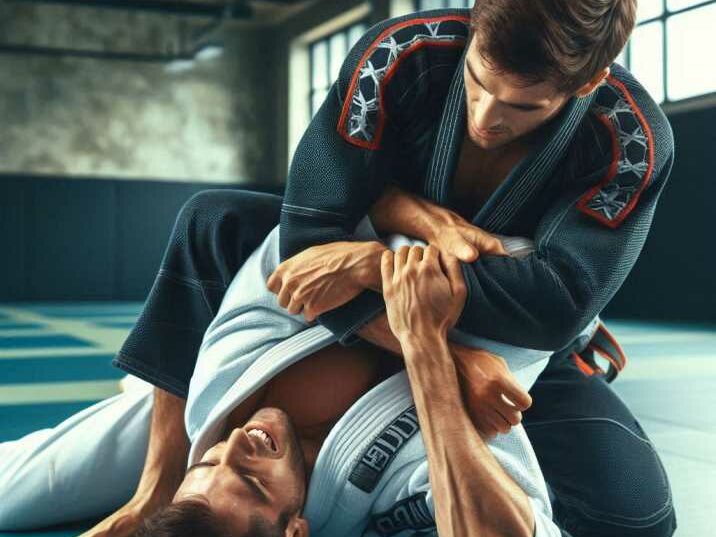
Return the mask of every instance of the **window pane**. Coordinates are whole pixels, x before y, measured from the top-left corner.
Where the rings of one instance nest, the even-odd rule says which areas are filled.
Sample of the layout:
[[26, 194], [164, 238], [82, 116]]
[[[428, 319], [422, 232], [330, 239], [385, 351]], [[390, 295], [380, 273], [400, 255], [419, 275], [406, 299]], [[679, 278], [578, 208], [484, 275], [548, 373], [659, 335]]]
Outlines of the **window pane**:
[[311, 109], [311, 114], [313, 117], [323, 103], [325, 99], [328, 92], [325, 88], [314, 92], [312, 96]]
[[626, 54], [627, 46], [625, 46], [615, 60], [615, 62], [622, 66], [626, 67]]
[[663, 12], [663, 4], [662, 0], [639, 0], [637, 6], [637, 22], [643, 21], [649, 19], [660, 16]]
[[668, 95], [670, 100], [677, 100], [716, 91], [716, 70], [713, 66], [713, 52], [716, 48], [716, 34], [714, 30], [716, 23], [716, 3], [711, 5], [671, 17], [668, 21]]
[[663, 23], [659, 21], [636, 27], [630, 42], [630, 69], [640, 83], [645, 87], [656, 102], [664, 101], [663, 80]]
[[464, 7], [465, 3], [464, 0], [448, 0], [447, 3], [446, 7], [455, 8], [460, 8]]
[[330, 78], [331, 82], [335, 81], [338, 77], [341, 66], [348, 51], [347, 48], [347, 32], [341, 32], [331, 37], [329, 42], [330, 58]]
[[667, 0], [667, 7], [669, 11], [677, 11], [697, 4], [704, 3], [704, 0]]
[[420, 5], [420, 9], [423, 10], [443, 8], [446, 6], [444, 0], [421, 0]]
[[360, 23], [351, 27], [348, 31], [348, 39], [347, 50], [350, 50], [360, 38], [367, 30], [366, 25], [362, 23]]
[[312, 89], [321, 89], [328, 85], [327, 74], [328, 65], [327, 64], [328, 59], [327, 57], [328, 49], [325, 41], [321, 41], [314, 44], [311, 48], [312, 76]]

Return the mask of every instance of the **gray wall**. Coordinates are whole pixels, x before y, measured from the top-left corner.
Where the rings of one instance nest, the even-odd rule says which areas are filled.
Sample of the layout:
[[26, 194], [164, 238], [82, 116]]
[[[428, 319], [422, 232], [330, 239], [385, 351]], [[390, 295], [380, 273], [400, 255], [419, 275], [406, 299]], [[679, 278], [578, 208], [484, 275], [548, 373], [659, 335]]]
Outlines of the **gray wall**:
[[[255, 24], [227, 23], [219, 33], [226, 50], [221, 58], [196, 63], [191, 70], [171, 74], [162, 63], [158, 63], [0, 53], [0, 115], [3, 119], [0, 141], [3, 150], [0, 171], [59, 175], [223, 182], [248, 182], [277, 183], [284, 178], [276, 175], [275, 116], [274, 94], [264, 89], [276, 87], [274, 64], [277, 45]], [[156, 53], [177, 52], [192, 45], [190, 37], [211, 21], [174, 17], [168, 15], [35, 4], [1, 3], [0, 8], [0, 35], [5, 43], [99, 51]]]

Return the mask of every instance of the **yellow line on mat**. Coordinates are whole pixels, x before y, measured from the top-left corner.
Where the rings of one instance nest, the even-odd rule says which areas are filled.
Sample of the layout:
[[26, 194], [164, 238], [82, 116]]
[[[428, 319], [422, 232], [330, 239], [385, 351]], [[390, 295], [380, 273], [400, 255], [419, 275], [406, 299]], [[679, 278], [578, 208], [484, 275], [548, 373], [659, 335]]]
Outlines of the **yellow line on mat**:
[[120, 392], [118, 379], [110, 381], [89, 381], [4, 385], [0, 385], [0, 405], [12, 405], [67, 402], [101, 400], [115, 395]]
[[114, 352], [109, 353], [106, 349], [94, 347], [63, 348], [53, 347], [48, 348], [14, 349], [0, 350], [0, 360], [6, 359], [41, 358], [62, 358], [80, 356], [87, 356], [101, 354], [114, 354]]

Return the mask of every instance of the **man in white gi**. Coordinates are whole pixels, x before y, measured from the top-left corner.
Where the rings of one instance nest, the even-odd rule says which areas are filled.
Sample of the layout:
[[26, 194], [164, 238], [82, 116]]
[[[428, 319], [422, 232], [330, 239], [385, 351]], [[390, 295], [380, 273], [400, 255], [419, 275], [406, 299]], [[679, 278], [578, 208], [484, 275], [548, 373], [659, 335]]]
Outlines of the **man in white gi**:
[[[251, 514], [254, 522], [305, 533], [308, 524], [315, 535], [409, 535], [404, 532], [435, 528], [434, 512], [440, 521], [440, 504], [431, 492], [426, 457], [434, 437], [424, 445], [416, 423], [421, 410], [413, 408], [408, 379], [404, 373], [381, 375], [377, 370], [378, 351], [341, 350], [341, 359], [314, 353], [336, 341], [324, 326], [308, 326], [302, 316], [288, 314], [262, 283], [278, 264], [277, 229], [249, 259], [232, 283], [217, 317], [206, 334], [187, 402], [186, 427], [192, 443], [191, 463], [204, 463], [192, 470], [175, 497], [198, 499], [197, 493], [209, 494], [212, 508], [247, 530]], [[151, 393], [145, 388], [96, 405], [52, 430], [40, 432], [2, 447], [0, 529], [12, 529], [100, 515], [118, 507], [137, 482], [147, 448]], [[531, 534], [535, 526], [538, 535], [560, 534], [553, 524], [546, 489], [534, 455], [521, 427], [490, 442], [493, 455], [479, 460], [482, 474], [490, 477], [465, 502], [479, 501], [492, 512], [479, 522], [508, 535]], [[306, 484], [306, 472], [294, 474], [293, 488], [275, 482], [270, 493], [252, 472], [227, 474], [236, 449], [259, 448], [263, 429], [271, 435], [271, 447], [288, 456], [288, 445], [300, 446], [308, 467], [313, 469], [305, 507], [299, 493]], [[469, 343], [503, 355], [525, 390], [545, 365], [549, 352], [523, 350], [476, 338]], [[239, 488], [239, 497], [248, 493], [249, 479], [284, 513], [283, 519], [260, 515], [262, 511], [250, 502], [235, 504], [237, 488], [222, 493], [222, 485]], [[291, 444], [287, 421], [279, 411], [261, 411], [248, 420], [259, 405], [291, 408], [301, 444]], [[473, 427], [464, 431], [465, 438], [451, 443], [459, 450], [480, 441]], [[463, 428], [466, 411], [455, 401], [451, 414]], [[519, 400], [520, 388], [505, 391], [512, 394], [518, 408], [509, 405], [516, 414], [530, 402]], [[434, 384], [435, 394], [452, 393], [444, 383]], [[298, 452], [271, 468], [299, 461]], [[464, 516], [473, 517], [473, 505], [467, 502]], [[286, 506], [289, 504], [298, 509], [287, 519]], [[330, 367], [340, 367], [331, 384]], [[321, 398], [311, 396], [320, 382]], [[465, 489], [448, 490], [446, 499]], [[223, 433], [230, 432], [227, 442], [221, 442]], [[467, 468], [462, 461], [454, 467]]]

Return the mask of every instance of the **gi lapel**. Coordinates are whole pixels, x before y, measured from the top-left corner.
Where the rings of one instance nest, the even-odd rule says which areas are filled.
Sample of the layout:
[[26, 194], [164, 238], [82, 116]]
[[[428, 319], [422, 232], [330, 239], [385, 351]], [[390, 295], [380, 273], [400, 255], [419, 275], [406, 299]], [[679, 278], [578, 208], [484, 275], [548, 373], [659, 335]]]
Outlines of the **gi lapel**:
[[465, 114], [466, 116], [464, 77], [463, 69], [465, 57], [469, 48], [470, 38], [469, 36], [467, 42], [456, 68], [444, 107], [435, 143], [435, 148], [429, 165], [424, 188], [424, 195], [439, 204], [447, 206], [449, 199], [449, 187], [461, 146], [462, 138], [465, 128]]
[[[542, 130], [534, 150], [516, 166], [475, 217], [473, 223], [492, 232], [499, 232], [506, 226], [543, 180], [551, 175], [568, 146], [582, 119], [589, 109], [594, 99], [594, 94], [583, 98], [572, 98], [556, 118]], [[469, 41], [464, 50], [453, 77], [442, 115], [433, 153], [426, 176], [424, 195], [439, 204], [449, 205], [450, 189], [466, 127], [466, 112], [464, 73], [463, 68], [466, 54], [469, 49]]]
[[539, 185], [552, 174], [563, 156], [579, 125], [592, 104], [595, 94], [582, 98], [572, 98], [554, 120], [547, 125], [540, 134], [534, 150], [513, 169], [505, 180], [478, 213], [473, 221], [477, 225], [492, 232], [499, 232], [503, 230], [526, 201], [530, 199]]

